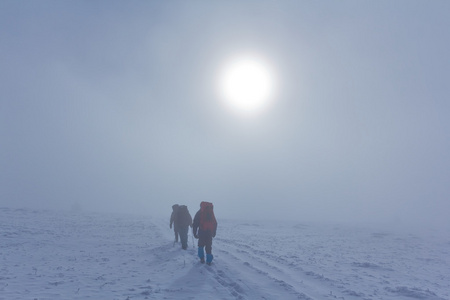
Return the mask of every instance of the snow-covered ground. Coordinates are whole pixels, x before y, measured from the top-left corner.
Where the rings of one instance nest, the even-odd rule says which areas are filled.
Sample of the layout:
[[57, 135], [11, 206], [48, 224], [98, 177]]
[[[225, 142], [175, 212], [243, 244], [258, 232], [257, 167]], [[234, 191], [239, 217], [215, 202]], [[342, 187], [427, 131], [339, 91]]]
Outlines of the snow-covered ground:
[[167, 216], [159, 217], [89, 213], [68, 213], [0, 208], [0, 299], [211, 299], [450, 299], [450, 236], [438, 234], [416, 235], [360, 226], [277, 222], [249, 222], [218, 219], [219, 224], [217, 236], [213, 243], [214, 262], [211, 266], [200, 264], [190, 236], [188, 251], [182, 250], [180, 244], [173, 244], [173, 232], [168, 228], [169, 210]]

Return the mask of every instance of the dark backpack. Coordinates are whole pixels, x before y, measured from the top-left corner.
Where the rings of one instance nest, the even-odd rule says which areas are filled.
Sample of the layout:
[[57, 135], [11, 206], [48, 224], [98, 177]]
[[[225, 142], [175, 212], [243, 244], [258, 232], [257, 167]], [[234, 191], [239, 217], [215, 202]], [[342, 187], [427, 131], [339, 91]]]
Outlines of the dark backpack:
[[190, 226], [192, 223], [192, 219], [190, 214], [186, 205], [180, 205], [177, 211], [177, 217], [178, 225], [181, 226]]
[[217, 223], [216, 220], [213, 209], [213, 204], [209, 202], [201, 202], [200, 215], [200, 221], [199, 228], [203, 231], [209, 231], [213, 232]]

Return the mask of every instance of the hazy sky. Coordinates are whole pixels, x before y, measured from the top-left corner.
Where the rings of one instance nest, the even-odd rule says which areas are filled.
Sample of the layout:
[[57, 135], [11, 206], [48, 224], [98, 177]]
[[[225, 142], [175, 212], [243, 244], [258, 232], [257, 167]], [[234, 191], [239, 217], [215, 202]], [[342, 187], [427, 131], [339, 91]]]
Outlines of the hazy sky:
[[[213, 201], [217, 217], [294, 218], [300, 220], [362, 220], [398, 223], [414, 222], [417, 226], [444, 224], [450, 228], [450, 73], [450, 1], [75, 1], [2, 1], [0, 8], [0, 206], [68, 209], [77, 202], [86, 210], [98, 210], [170, 214], [172, 203], [187, 204], [194, 214], [201, 200]], [[278, 82], [278, 89], [270, 109], [256, 116], [246, 118], [224, 107], [217, 89], [218, 71], [230, 57], [248, 52], [257, 53], [270, 63]]]

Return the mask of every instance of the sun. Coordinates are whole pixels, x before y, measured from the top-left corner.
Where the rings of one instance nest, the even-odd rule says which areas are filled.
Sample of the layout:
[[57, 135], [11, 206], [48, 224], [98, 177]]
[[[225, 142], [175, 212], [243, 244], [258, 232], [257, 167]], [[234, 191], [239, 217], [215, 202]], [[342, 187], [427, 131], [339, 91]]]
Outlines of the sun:
[[252, 114], [260, 112], [267, 108], [273, 99], [275, 86], [273, 72], [264, 60], [254, 55], [245, 55], [233, 59], [226, 63], [221, 71], [219, 78], [219, 89], [221, 97], [226, 105], [239, 113]]

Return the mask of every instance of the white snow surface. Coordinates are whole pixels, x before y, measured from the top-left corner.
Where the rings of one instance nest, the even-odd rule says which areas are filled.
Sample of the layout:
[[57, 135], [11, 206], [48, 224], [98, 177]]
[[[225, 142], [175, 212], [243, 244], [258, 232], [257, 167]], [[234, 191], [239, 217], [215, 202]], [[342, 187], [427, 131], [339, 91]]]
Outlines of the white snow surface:
[[231, 299], [450, 299], [450, 236], [438, 234], [418, 235], [366, 226], [288, 222], [268, 222], [219, 220], [217, 235], [213, 242], [214, 261], [211, 266], [200, 264], [190, 232], [188, 250], [182, 250], [180, 244], [174, 244], [173, 232], [169, 227], [170, 210], [167, 216], [154, 217], [118, 214], [79, 213], [0, 208], [0, 299]]

